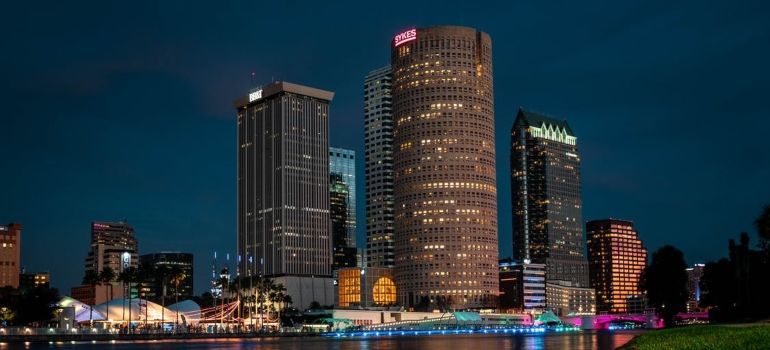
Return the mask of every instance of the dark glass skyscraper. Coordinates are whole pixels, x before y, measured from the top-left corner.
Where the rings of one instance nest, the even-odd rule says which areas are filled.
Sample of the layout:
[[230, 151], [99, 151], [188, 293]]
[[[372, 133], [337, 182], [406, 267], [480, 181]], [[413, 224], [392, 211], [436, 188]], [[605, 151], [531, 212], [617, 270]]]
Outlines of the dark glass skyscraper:
[[584, 254], [584, 243], [580, 175], [580, 163], [575, 134], [566, 122], [519, 109], [517, 116], [511, 131], [511, 151], [510, 155], [513, 209], [513, 251], [515, 260], [546, 264], [546, 279], [571, 281], [573, 286], [588, 287], [588, 266]]
[[140, 264], [148, 264], [154, 267], [164, 267], [169, 271], [174, 271], [178, 269], [184, 275], [179, 281], [178, 287], [174, 280], [170, 278], [164, 280], [153, 275], [149, 276], [144, 288], [146, 289], [144, 294], [147, 299], [160, 303], [161, 299], [165, 296], [167, 305], [174, 302], [178, 296], [179, 300], [187, 300], [194, 296], [193, 288], [194, 274], [194, 254], [170, 251], [162, 251], [162, 252], [140, 255], [139, 260]]
[[357, 266], [356, 231], [356, 210], [355, 161], [355, 151], [338, 148], [330, 148], [329, 154], [330, 164], [330, 214], [332, 225], [333, 264], [332, 269], [337, 269], [345, 267], [353, 267]]

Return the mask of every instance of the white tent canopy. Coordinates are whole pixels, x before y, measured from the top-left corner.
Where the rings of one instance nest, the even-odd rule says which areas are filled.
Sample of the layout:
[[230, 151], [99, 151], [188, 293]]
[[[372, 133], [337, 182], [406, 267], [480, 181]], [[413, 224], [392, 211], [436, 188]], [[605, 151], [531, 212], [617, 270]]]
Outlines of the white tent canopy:
[[[109, 320], [113, 322], [129, 321], [129, 309], [131, 322], [145, 322], [145, 320], [150, 323], [163, 322], [181, 322], [185, 321], [189, 324], [199, 322], [201, 318], [201, 309], [199, 305], [191, 300], [186, 300], [179, 303], [165, 307], [155, 303], [142, 299], [137, 298], [131, 299], [121, 298], [117, 298], [93, 307], [93, 313], [91, 313], [91, 306], [70, 297], [65, 296], [57, 303], [61, 307], [75, 307], [75, 318], [76, 322], [87, 322], [92, 319], [95, 321], [104, 321]], [[179, 313], [179, 318], [177, 318], [177, 309]]]
[[186, 300], [166, 307], [170, 310], [179, 311], [180, 317], [184, 314], [185, 320], [188, 324], [192, 323], [196, 323], [200, 321], [201, 317], [201, 309], [198, 304], [191, 300]]
[[65, 296], [59, 301], [58, 306], [63, 307], [75, 307], [75, 322], [87, 322], [93, 319], [94, 321], [107, 320], [104, 314], [95, 309], [91, 313], [91, 306], [81, 302], [73, 298]]

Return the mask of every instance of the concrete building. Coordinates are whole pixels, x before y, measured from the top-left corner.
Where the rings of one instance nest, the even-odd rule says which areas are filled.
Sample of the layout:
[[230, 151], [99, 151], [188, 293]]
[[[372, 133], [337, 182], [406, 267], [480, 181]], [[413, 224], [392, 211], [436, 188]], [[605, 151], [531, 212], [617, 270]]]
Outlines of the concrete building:
[[551, 311], [558, 316], [568, 316], [591, 315], [596, 314], [596, 303], [595, 290], [592, 288], [586, 288], [574, 286], [571, 281], [550, 280], [546, 283], [547, 309]]
[[279, 81], [254, 89], [232, 103], [237, 110], [238, 143], [237, 156], [237, 248], [239, 256], [239, 276], [261, 275], [284, 285], [297, 308], [307, 308], [313, 300], [326, 305], [333, 304], [333, 288], [331, 276], [332, 256], [332, 243], [330, 231], [329, 150], [329, 105], [334, 93], [286, 82]]
[[450, 309], [482, 308], [496, 305], [499, 292], [498, 264], [497, 197], [495, 165], [494, 112], [492, 58], [492, 46], [490, 36], [471, 27], [441, 26], [407, 30], [397, 35], [391, 43], [393, 117], [394, 215], [396, 260], [395, 269], [398, 298], [401, 305], [411, 308], [426, 298], [450, 300]]
[[372, 71], [364, 78], [364, 127], [365, 157], [366, 239], [366, 267], [395, 267], [394, 204], [393, 165], [393, 127], [392, 104], [392, 73], [389, 65]]
[[330, 148], [329, 155], [330, 185], [330, 211], [333, 254], [332, 261], [332, 270], [348, 267], [357, 267], [356, 233], [356, 197], [355, 174], [355, 151], [338, 148]]
[[172, 274], [176, 271], [181, 272], [182, 276], [177, 287], [176, 281], [170, 277], [165, 278], [165, 281], [157, 275], [150, 275], [146, 284], [147, 286], [144, 294], [146, 298], [154, 302], [159, 302], [165, 295], [167, 305], [174, 302], [178, 296], [179, 300], [186, 300], [194, 297], [194, 256], [190, 253], [184, 253], [176, 251], [160, 251], [162, 252], [140, 255], [139, 258], [139, 263], [143, 265], [146, 264], [153, 267], [157, 271], [163, 268], [167, 273]]
[[15, 288], [19, 288], [20, 254], [21, 231], [22, 223], [10, 223], [6, 225], [0, 225], [0, 287], [9, 286]]
[[577, 147], [577, 138], [566, 122], [519, 109], [511, 133], [511, 152], [510, 156], [513, 226], [513, 259], [517, 261], [529, 260], [533, 263], [545, 263], [549, 280], [571, 281], [573, 286], [588, 287], [588, 264], [585, 257], [580, 176], [580, 159]]
[[338, 270], [335, 282], [335, 308], [361, 308], [365, 309], [374, 308], [382, 308], [394, 306], [396, 302], [396, 289], [393, 277], [393, 268], [380, 268], [362, 267], [360, 268], [343, 268]]
[[535, 314], [539, 314], [545, 311], [546, 307], [546, 285], [545, 264], [517, 263], [510, 259], [505, 259], [500, 261], [500, 288], [499, 309], [518, 313]]
[[642, 291], [639, 287], [639, 280], [647, 261], [647, 251], [633, 226], [632, 221], [613, 219], [593, 220], [586, 223], [590, 286], [596, 290], [597, 312], [602, 313], [629, 313], [628, 297], [642, 295]]

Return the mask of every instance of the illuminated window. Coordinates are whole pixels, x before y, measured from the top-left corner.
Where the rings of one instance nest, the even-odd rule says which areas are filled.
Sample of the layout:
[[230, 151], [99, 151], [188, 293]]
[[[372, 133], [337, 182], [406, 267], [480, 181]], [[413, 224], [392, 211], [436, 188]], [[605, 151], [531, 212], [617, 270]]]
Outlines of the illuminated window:
[[373, 299], [376, 304], [385, 305], [391, 304], [395, 303], [396, 299], [396, 290], [394, 282], [390, 278], [384, 277], [380, 277], [377, 281], [374, 286], [373, 291]]

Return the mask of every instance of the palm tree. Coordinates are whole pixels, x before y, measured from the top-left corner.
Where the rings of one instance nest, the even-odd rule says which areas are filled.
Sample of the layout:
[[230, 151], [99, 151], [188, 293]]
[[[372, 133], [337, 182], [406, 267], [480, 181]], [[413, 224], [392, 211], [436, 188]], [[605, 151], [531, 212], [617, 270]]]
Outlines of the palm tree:
[[239, 295], [242, 296], [242, 300], [240, 304], [240, 310], [239, 315], [243, 320], [243, 316], [245, 316], [244, 307], [249, 297], [245, 295], [250, 289], [249, 283], [252, 277], [244, 276], [239, 279]]
[[148, 324], [148, 311], [149, 307], [148, 302], [147, 290], [151, 288], [150, 282], [155, 282], [154, 278], [155, 271], [155, 267], [152, 263], [148, 262], [142, 262], [139, 267], [138, 271], [139, 279], [143, 285], [142, 290], [145, 301], [145, 324]]
[[175, 265], [170, 268], [169, 276], [171, 280], [175, 286], [174, 292], [175, 296], [176, 314], [176, 327], [179, 323], [178, 298], [178, 293], [179, 285], [182, 281], [186, 279], [187, 277], [183, 269], [179, 265]]
[[283, 284], [274, 284], [273, 289], [271, 301], [273, 303], [279, 303], [278, 313], [278, 317], [279, 329], [281, 325], [281, 314], [282, 308], [281, 308], [283, 300], [285, 296], [286, 289]]
[[128, 322], [128, 328], [130, 331], [131, 315], [131, 301], [132, 297], [131, 292], [132, 283], [137, 279], [137, 270], [134, 266], [129, 266], [122, 271], [118, 276], [117, 280], [124, 283], [124, 287], [127, 283], [128, 287], [129, 313]]
[[[100, 281], [99, 274], [94, 270], [86, 271], [85, 275], [82, 281], [82, 284], [91, 286], [93, 291], [95, 292], [95, 286], [100, 285]], [[94, 300], [91, 306], [90, 311], [90, 323], [93, 327], [93, 307], [95, 304], [95, 296]]]
[[222, 301], [221, 304], [222, 306], [220, 318], [220, 328], [222, 324], [224, 317], [224, 309], [225, 299], [224, 294], [227, 289], [229, 285], [229, 279], [227, 276], [223, 275], [218, 279], [218, 284], [220, 288], [220, 296]]
[[98, 278], [101, 284], [109, 287], [109, 291], [105, 287], [105, 293], [107, 302], [106, 305], [107, 320], [109, 323], [109, 302], [112, 298], [111, 299], [112, 289], [112, 282], [114, 282], [117, 276], [116, 272], [111, 267], [107, 266], [98, 274]]
[[274, 283], [272, 279], [268, 278], [262, 278], [259, 289], [259, 296], [260, 310], [260, 314], [262, 318], [262, 324], [264, 320], [264, 316], [263, 314], [265, 310], [263, 304], [268, 301], [270, 291], [273, 289]]
[[293, 304], [293, 301], [291, 295], [285, 294], [282, 299], [281, 301], [283, 304], [283, 309], [285, 310], [289, 307], [287, 306]]
[[157, 265], [154, 271], [156, 280], [160, 281], [161, 289], [161, 299], [162, 309], [161, 325], [163, 325], [165, 321], [165, 298], [166, 294], [167, 280], [170, 274], [170, 270], [167, 265]]

